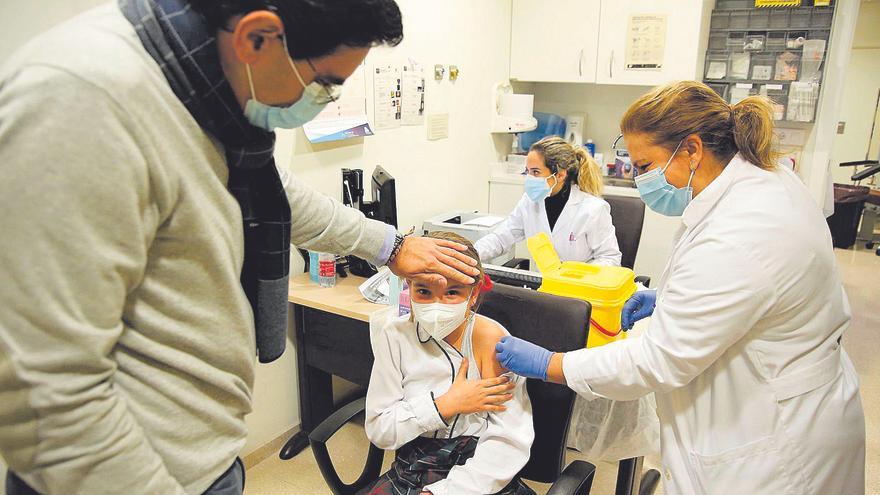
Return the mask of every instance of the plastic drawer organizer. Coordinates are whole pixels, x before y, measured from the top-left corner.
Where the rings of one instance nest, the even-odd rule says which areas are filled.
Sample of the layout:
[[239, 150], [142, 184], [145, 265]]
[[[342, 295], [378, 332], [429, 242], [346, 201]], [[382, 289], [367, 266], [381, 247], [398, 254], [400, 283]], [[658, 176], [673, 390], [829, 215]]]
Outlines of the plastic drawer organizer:
[[775, 119], [784, 121], [813, 122], [824, 70], [824, 58], [828, 48], [835, 4], [833, 0], [830, 6], [805, 6], [781, 8], [754, 8], [754, 0], [718, 0], [712, 13], [710, 30], [703, 77], [705, 82], [727, 101], [734, 103], [748, 96], [758, 94], [767, 96], [773, 102]]

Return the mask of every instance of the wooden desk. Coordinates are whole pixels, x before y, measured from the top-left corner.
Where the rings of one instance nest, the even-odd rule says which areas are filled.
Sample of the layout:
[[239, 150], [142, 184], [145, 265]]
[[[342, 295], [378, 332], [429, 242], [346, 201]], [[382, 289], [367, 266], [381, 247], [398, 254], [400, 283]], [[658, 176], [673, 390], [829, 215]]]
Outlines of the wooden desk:
[[281, 458], [286, 459], [293, 457], [308, 445], [308, 434], [334, 411], [332, 375], [336, 375], [361, 386], [368, 385], [373, 361], [369, 332], [369, 314], [388, 306], [370, 303], [363, 298], [357, 287], [366, 279], [350, 275], [346, 278], [339, 278], [334, 288], [324, 288], [312, 283], [307, 273], [291, 277], [289, 294], [296, 330], [296, 342], [301, 422], [300, 432], [293, 436], [281, 450]]
[[339, 278], [335, 287], [331, 288], [321, 287], [311, 282], [307, 273], [291, 277], [289, 287], [289, 302], [298, 305], [335, 314], [368, 323], [370, 313], [388, 306], [371, 303], [364, 299], [358, 288], [366, 279], [351, 275], [346, 278]]

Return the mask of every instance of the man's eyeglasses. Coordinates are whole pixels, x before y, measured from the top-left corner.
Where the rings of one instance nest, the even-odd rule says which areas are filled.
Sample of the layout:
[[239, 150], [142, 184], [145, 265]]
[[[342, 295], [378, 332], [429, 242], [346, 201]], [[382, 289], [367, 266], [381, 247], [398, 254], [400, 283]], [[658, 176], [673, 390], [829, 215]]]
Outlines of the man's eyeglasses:
[[322, 86], [322, 92], [315, 103], [324, 104], [328, 104], [336, 101], [340, 98], [342, 90], [342, 85], [328, 82], [321, 80], [315, 67], [310, 59], [306, 59], [307, 63], [314, 74], [316, 74], [316, 78], [312, 81]]

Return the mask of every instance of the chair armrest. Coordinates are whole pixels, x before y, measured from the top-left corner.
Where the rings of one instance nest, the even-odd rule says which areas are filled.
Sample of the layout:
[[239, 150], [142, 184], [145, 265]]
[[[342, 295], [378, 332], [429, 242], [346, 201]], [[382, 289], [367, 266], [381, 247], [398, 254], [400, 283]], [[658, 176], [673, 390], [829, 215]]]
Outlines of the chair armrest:
[[502, 265], [507, 268], [511, 268], [525, 270], [529, 270], [530, 266], [529, 259], [523, 258], [513, 258]]
[[549, 489], [546, 495], [587, 495], [590, 493], [593, 480], [595, 473], [595, 466], [585, 461], [575, 461], [568, 465]]
[[851, 161], [838, 163], [840, 167], [855, 166], [872, 165], [876, 165], [879, 163], [878, 160], [859, 160], [855, 161]]
[[650, 287], [651, 278], [647, 276], [636, 276], [634, 280], [637, 283], [641, 282], [646, 288]]
[[342, 482], [333, 464], [326, 445], [327, 441], [343, 426], [356, 416], [365, 411], [365, 397], [353, 401], [335, 412], [309, 433], [309, 442], [322, 475], [332, 492], [336, 495], [350, 495], [357, 492], [379, 477], [385, 451], [371, 444], [370, 445], [364, 468], [358, 479], [351, 484], [346, 484]]

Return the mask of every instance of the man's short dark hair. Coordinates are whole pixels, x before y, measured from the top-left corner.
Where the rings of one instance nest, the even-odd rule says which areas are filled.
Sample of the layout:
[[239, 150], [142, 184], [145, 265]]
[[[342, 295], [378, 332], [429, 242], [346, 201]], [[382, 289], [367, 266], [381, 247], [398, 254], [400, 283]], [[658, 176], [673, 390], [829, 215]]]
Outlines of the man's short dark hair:
[[395, 46], [402, 41], [403, 35], [401, 14], [398, 6], [394, 0], [190, 0], [193, 9], [204, 16], [212, 29], [231, 28], [227, 24], [231, 17], [257, 10], [275, 10], [284, 23], [289, 52], [294, 59], [314, 58], [328, 55], [341, 46], [359, 48], [383, 45]]

